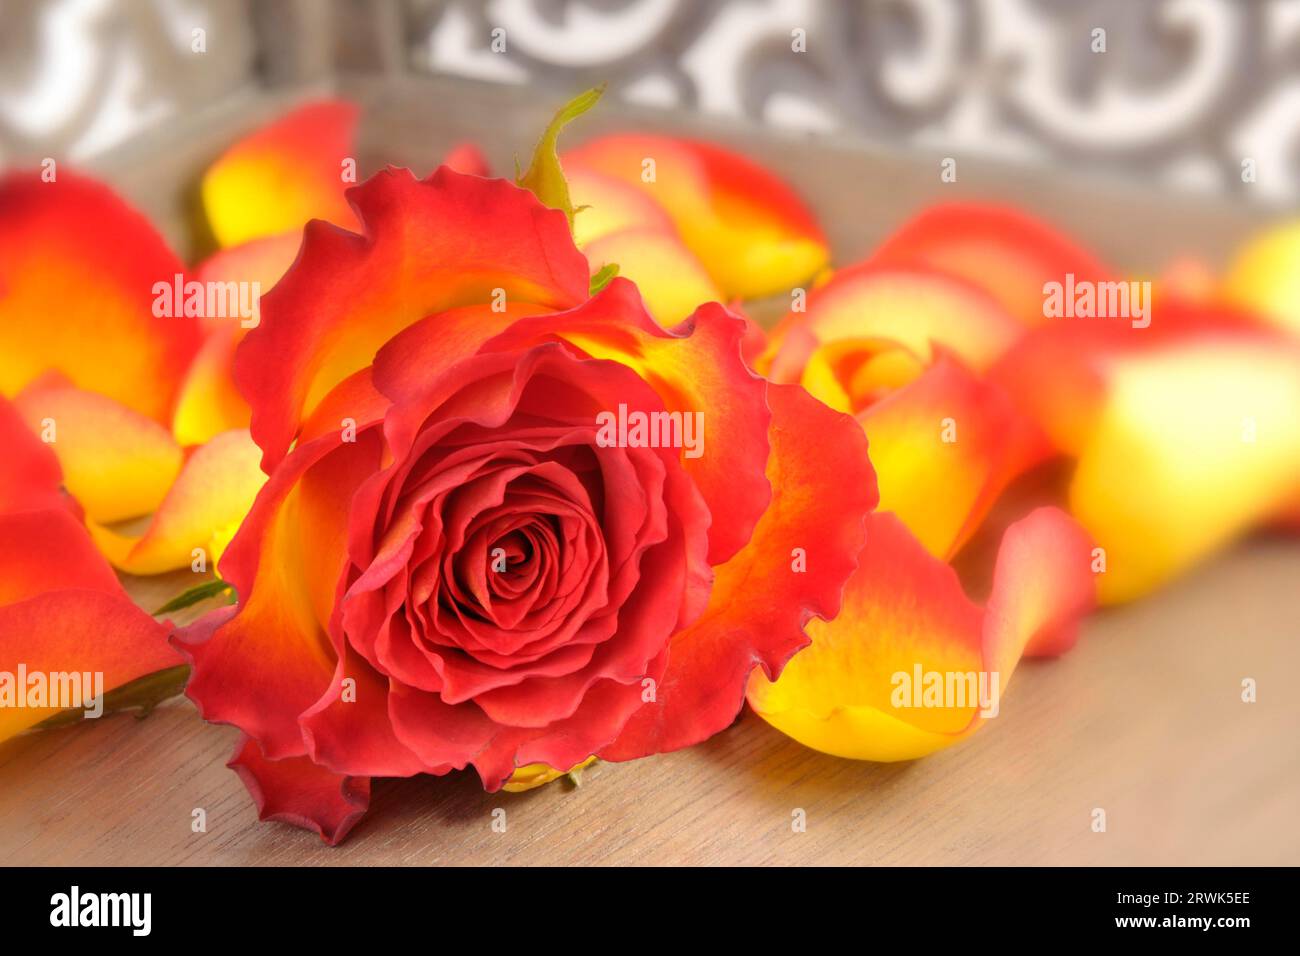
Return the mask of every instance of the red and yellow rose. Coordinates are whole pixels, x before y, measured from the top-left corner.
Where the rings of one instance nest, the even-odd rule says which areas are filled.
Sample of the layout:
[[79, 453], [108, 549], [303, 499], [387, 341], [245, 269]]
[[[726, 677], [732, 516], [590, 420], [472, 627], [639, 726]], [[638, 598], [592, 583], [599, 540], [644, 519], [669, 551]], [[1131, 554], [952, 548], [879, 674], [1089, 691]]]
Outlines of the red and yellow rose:
[[[594, 755], [620, 761], [698, 743], [735, 719], [752, 668], [774, 675], [806, 641], [801, 628], [811, 616], [832, 617], [862, 544], [862, 519], [875, 503], [875, 484], [859, 428], [796, 388], [771, 385], [751, 373], [740, 356], [744, 323], [717, 305], [704, 305], [680, 329], [664, 330], [648, 316], [635, 286], [621, 277], [589, 297], [589, 264], [573, 243], [565, 216], [514, 185], [443, 170], [422, 181], [401, 169], [381, 173], [349, 194], [362, 232], [312, 222], [295, 265], [263, 300], [262, 320], [240, 346], [234, 375], [252, 408], [252, 431], [270, 478], [220, 565], [241, 604], [202, 623], [177, 642], [194, 666], [188, 692], [208, 719], [237, 724], [249, 738], [237, 763], [267, 806], [314, 821], [329, 840], [339, 838], [355, 816], [369, 777], [437, 773], [473, 764], [490, 790], [530, 763], [566, 769]], [[703, 418], [703, 454], [689, 458], [681, 448], [612, 447], [597, 440], [601, 413]], [[284, 810], [289, 792], [305, 794], [295, 810]]]

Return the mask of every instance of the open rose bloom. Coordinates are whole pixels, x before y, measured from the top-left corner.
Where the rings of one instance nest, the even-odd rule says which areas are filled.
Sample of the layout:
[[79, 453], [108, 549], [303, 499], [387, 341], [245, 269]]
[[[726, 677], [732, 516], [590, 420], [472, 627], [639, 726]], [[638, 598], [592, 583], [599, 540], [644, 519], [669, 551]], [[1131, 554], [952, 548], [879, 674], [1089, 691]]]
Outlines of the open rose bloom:
[[[241, 597], [238, 607], [217, 612], [176, 640], [194, 666], [188, 692], [208, 719], [236, 724], [248, 737], [235, 762], [266, 812], [309, 821], [330, 840], [341, 836], [364, 808], [369, 778], [476, 768], [487, 788], [499, 789], [519, 767], [540, 763], [563, 771], [593, 756], [622, 761], [700, 742], [736, 718], [752, 668], [774, 675], [806, 641], [801, 627], [811, 616], [832, 617], [864, 539], [863, 519], [876, 502], [875, 483], [860, 428], [798, 388], [767, 384], [740, 357], [745, 324], [716, 305], [703, 305], [683, 327], [665, 331], [649, 317], [634, 284], [619, 277], [589, 297], [589, 265], [574, 245], [565, 216], [514, 185], [443, 170], [422, 181], [405, 170], [387, 170], [349, 193], [362, 232], [312, 222], [295, 265], [262, 303], [262, 321], [241, 346], [234, 368], [270, 478], [219, 567]], [[678, 431], [678, 441], [612, 440], [601, 428], [604, 415]], [[793, 550], [807, 554], [807, 573], [792, 571]]]

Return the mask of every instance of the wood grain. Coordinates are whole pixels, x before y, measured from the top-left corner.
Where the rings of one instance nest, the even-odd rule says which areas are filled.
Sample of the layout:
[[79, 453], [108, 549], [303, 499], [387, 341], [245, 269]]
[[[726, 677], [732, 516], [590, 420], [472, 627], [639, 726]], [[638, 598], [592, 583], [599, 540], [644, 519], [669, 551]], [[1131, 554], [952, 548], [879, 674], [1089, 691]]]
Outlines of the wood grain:
[[[1018, 672], [996, 719], [965, 743], [921, 761], [883, 766], [842, 760], [807, 750], [747, 713], [735, 726], [696, 748], [629, 764], [597, 764], [577, 789], [562, 781], [526, 794], [485, 794], [472, 774], [377, 782], [371, 812], [342, 847], [326, 848], [314, 835], [279, 823], [259, 823], [243, 787], [226, 766], [235, 731], [204, 724], [186, 700], [168, 704], [143, 720], [121, 714], [0, 744], [0, 864], [312, 865], [349, 864], [1300, 864], [1300, 747], [1300, 698], [1293, 685], [1300, 668], [1300, 543], [1264, 538], [1232, 552], [1148, 601], [1091, 618], [1078, 648], [1059, 661], [1030, 663]], [[1258, 681], [1258, 703], [1239, 700], [1243, 677]], [[1107, 833], [1089, 829], [1095, 806], [1107, 810]], [[192, 810], [207, 812], [208, 832], [191, 833]], [[492, 810], [506, 809], [506, 833], [492, 831]], [[792, 832], [792, 811], [807, 812], [807, 832]]]

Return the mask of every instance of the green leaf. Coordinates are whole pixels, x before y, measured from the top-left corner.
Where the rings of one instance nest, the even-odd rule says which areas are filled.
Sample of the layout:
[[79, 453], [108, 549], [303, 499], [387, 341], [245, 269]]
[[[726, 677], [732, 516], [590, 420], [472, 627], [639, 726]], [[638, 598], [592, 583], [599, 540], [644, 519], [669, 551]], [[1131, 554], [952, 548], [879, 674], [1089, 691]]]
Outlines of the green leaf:
[[589, 294], [593, 296], [604, 289], [609, 283], [619, 273], [619, 266], [615, 263], [608, 263], [601, 268], [596, 274], [591, 277], [589, 290]]
[[[203, 582], [185, 591], [156, 610], [153, 614], [157, 616], [174, 612], [186, 608], [215, 596], [231, 588], [228, 582], [218, 579]], [[234, 603], [233, 594], [230, 603]]]
[[[137, 679], [104, 694], [104, 714], [133, 709], [140, 710], [139, 717], [144, 718], [160, 703], [183, 692], [189, 673], [188, 665], [178, 665]], [[65, 710], [48, 718], [37, 725], [36, 729], [43, 729], [74, 724], [84, 718], [84, 709], [79, 707]]]
[[558, 158], [557, 143], [560, 132], [569, 122], [587, 112], [599, 101], [605, 90], [604, 83], [577, 96], [559, 110], [543, 133], [536, 146], [528, 170], [521, 176], [517, 175], [516, 184], [532, 191], [545, 206], [562, 210], [572, 227], [574, 212], [567, 183]]

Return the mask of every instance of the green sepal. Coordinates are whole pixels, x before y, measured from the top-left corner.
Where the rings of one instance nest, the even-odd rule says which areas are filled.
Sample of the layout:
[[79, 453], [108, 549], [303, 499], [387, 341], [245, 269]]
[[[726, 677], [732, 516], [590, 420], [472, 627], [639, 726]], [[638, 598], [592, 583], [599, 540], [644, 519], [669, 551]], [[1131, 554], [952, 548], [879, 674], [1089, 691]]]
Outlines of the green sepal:
[[[137, 717], [144, 718], [159, 704], [183, 692], [191, 669], [186, 665], [177, 665], [139, 678], [104, 694], [103, 711], [105, 715], [126, 710], [139, 710]], [[84, 719], [84, 708], [76, 707], [59, 712], [36, 725], [37, 730], [70, 725]]]
[[605, 288], [619, 272], [619, 267], [617, 263], [607, 263], [590, 278], [589, 295], [594, 296]]
[[557, 143], [560, 132], [569, 122], [587, 112], [599, 101], [605, 90], [604, 83], [577, 96], [560, 109], [546, 128], [538, 142], [527, 170], [521, 175], [516, 175], [516, 184], [533, 192], [544, 205], [563, 211], [572, 227], [575, 212], [557, 153]]
[[[220, 594], [232, 587], [229, 582], [218, 579], [213, 579], [191, 587], [153, 612], [154, 617], [184, 609]], [[233, 589], [229, 603], [235, 603]]]

